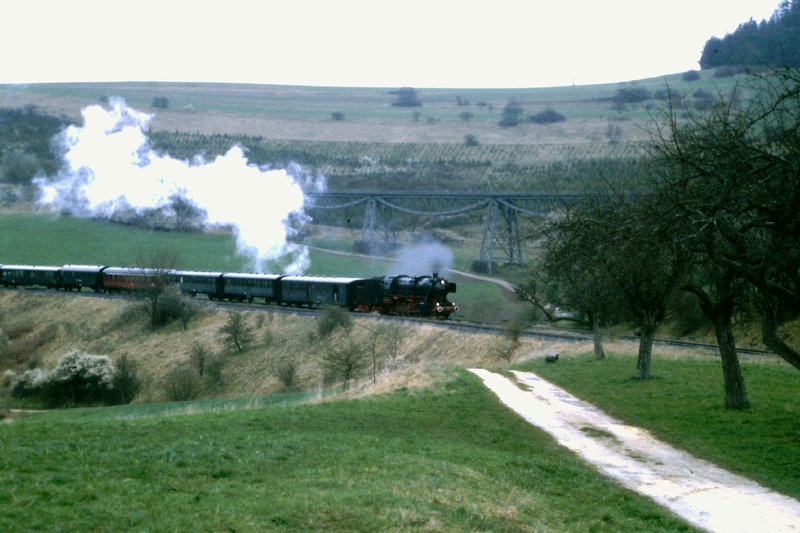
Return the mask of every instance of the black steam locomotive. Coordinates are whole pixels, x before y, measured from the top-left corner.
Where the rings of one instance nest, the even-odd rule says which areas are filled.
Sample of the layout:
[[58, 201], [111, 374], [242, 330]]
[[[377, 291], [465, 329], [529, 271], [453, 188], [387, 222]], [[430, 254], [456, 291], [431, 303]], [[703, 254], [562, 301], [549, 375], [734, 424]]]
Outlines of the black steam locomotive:
[[167, 284], [178, 287], [182, 293], [192, 296], [203, 295], [212, 300], [224, 301], [249, 302], [263, 299], [265, 303], [290, 306], [338, 305], [355, 312], [376, 312], [387, 315], [415, 316], [446, 319], [459, 309], [454, 302], [448, 300], [448, 294], [456, 292], [456, 284], [438, 276], [411, 276], [403, 275], [368, 278], [355, 278], [214, 272], [80, 265], [65, 265], [60, 267], [16, 265], [0, 265], [0, 285], [7, 287], [42, 287], [59, 290], [80, 290], [85, 287], [98, 292], [131, 292], [143, 291]]

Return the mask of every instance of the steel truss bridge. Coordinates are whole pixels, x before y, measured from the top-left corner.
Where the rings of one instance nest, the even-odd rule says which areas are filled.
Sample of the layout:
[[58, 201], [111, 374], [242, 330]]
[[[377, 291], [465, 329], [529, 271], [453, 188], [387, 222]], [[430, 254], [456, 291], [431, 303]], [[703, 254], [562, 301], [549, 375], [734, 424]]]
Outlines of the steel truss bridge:
[[397, 246], [397, 235], [395, 225], [395, 213], [399, 212], [422, 217], [449, 217], [484, 210], [484, 225], [479, 257], [473, 262], [472, 269], [478, 272], [491, 273], [493, 266], [497, 264], [496, 247], [502, 252], [506, 264], [523, 264], [519, 217], [524, 216], [536, 217], [579, 202], [586, 197], [579, 195], [567, 195], [509, 192], [403, 192], [355, 190], [306, 193], [307, 209], [340, 210], [364, 207], [361, 241], [354, 244], [354, 251], [389, 250]]

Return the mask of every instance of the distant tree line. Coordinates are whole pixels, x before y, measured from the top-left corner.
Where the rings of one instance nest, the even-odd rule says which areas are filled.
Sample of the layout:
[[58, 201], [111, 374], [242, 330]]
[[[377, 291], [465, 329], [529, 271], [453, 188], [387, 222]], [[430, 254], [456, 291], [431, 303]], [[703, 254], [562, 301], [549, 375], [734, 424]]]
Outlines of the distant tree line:
[[702, 69], [708, 69], [720, 67], [758, 67], [779, 68], [800, 66], [800, 0], [784, 0], [769, 20], [762, 20], [759, 24], [752, 19], [742, 24], [731, 34], [727, 34], [724, 38], [712, 37], [705, 43], [699, 63]]

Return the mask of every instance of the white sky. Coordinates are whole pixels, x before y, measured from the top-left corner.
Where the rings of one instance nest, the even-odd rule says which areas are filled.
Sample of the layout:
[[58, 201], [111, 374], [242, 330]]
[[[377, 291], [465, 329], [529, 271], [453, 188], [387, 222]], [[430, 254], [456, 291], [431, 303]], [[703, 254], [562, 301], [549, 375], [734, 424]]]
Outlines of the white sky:
[[0, 83], [26, 83], [60, 81], [178, 81], [385, 87], [535, 87], [627, 81], [696, 69], [704, 43], [712, 36], [722, 37], [752, 17], [757, 21], [770, 17], [781, 0], [474, 0], [222, 0], [215, 2], [199, 0], [16, 0], [0, 7], [3, 22], [0, 34]]

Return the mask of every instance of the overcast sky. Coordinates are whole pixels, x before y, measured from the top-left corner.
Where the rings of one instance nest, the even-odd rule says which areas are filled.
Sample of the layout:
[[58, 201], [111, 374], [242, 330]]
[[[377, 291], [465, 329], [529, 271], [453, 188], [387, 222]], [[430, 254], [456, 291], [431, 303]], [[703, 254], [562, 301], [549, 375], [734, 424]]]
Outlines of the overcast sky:
[[217, 2], [170, 0], [19, 0], [3, 4], [0, 37], [0, 84], [63, 81], [182, 81], [378, 87], [536, 87], [628, 81], [697, 69], [703, 45], [710, 36], [722, 37], [749, 19], [769, 19], [781, 0], [471, 0], [221, 0]]

